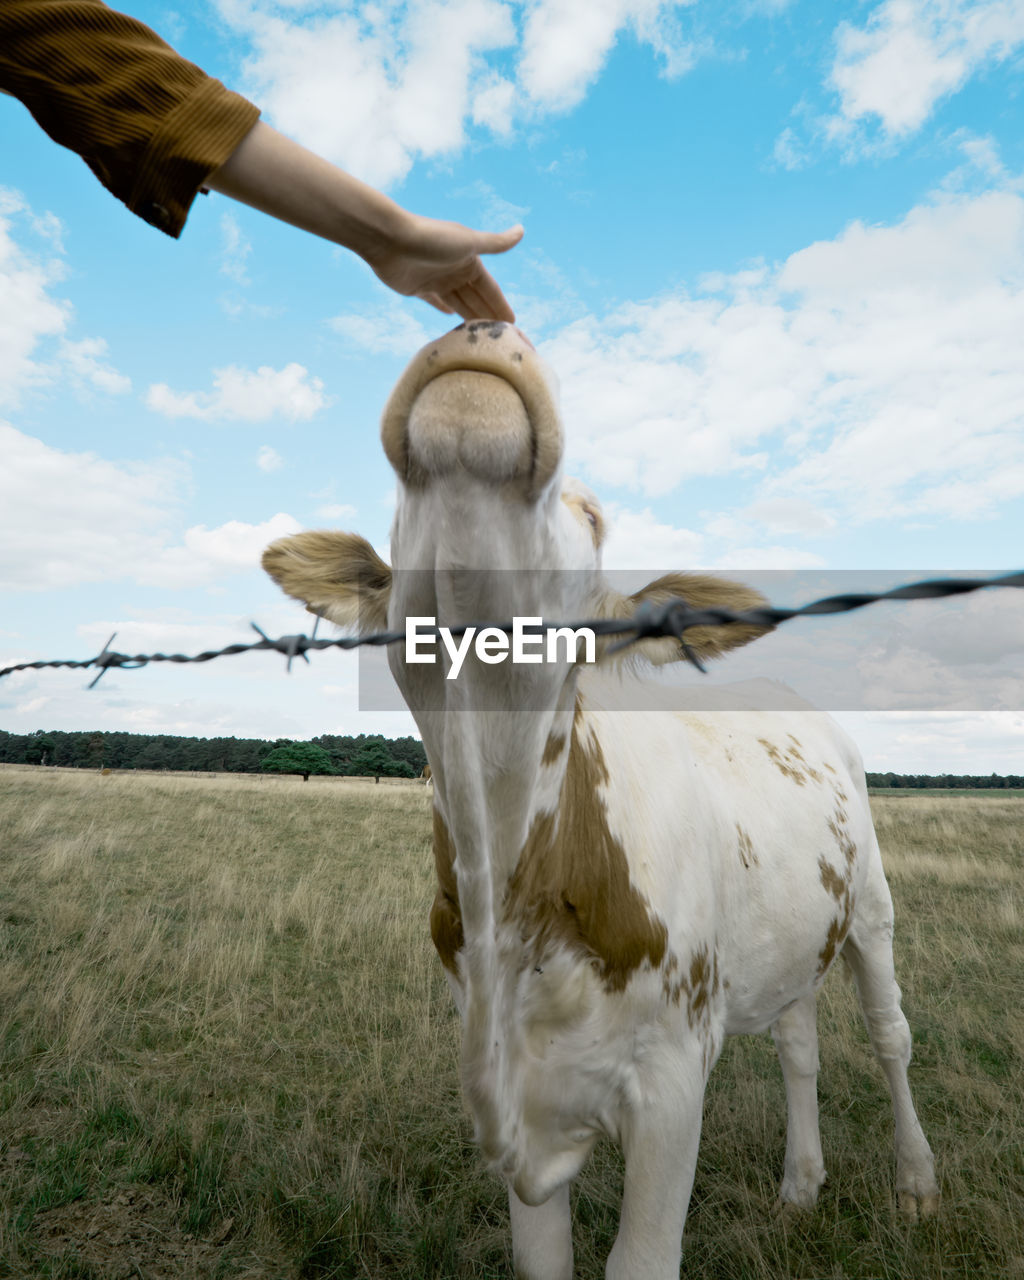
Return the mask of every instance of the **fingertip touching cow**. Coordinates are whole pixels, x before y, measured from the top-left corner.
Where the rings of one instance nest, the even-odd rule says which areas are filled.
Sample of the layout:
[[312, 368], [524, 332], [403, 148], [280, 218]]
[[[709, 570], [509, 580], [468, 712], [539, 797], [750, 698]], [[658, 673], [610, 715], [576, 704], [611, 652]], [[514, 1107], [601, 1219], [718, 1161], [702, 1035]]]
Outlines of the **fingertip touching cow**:
[[[516, 1274], [524, 1280], [565, 1280], [573, 1274], [569, 1186], [602, 1133], [621, 1143], [626, 1161], [620, 1225], [605, 1273], [613, 1280], [666, 1280], [679, 1274], [682, 1233], [695, 1170], [705, 1084], [727, 1034], [772, 1030], [785, 1078], [789, 1122], [780, 1201], [810, 1209], [825, 1178], [817, 1113], [816, 991], [839, 954], [852, 970], [870, 1037], [893, 1096], [898, 1202], [909, 1215], [932, 1213], [939, 1200], [932, 1155], [915, 1113], [906, 1076], [912, 1046], [892, 962], [893, 915], [857, 751], [827, 715], [811, 710], [671, 710], [667, 688], [651, 681], [651, 666], [683, 656], [675, 640], [644, 641], [640, 662], [556, 660], [499, 664], [470, 654], [454, 680], [447, 661], [409, 663], [400, 644], [388, 650], [392, 671], [421, 731], [434, 782], [434, 848], [438, 885], [429, 925], [463, 1021], [462, 1081], [482, 1155], [508, 1183]], [[603, 522], [599, 503], [585, 487], [562, 476], [563, 433], [551, 376], [528, 340], [511, 325], [471, 321], [423, 348], [400, 379], [384, 412], [381, 438], [400, 485], [388, 567], [362, 537], [342, 532], [304, 532], [269, 546], [263, 565], [282, 588], [320, 616], [361, 632], [403, 628], [408, 617], [433, 617], [442, 625], [533, 616], [554, 620], [630, 615], [640, 601], [684, 594], [692, 603], [746, 607], [762, 602], [757, 592], [713, 577], [669, 575], [628, 597], [613, 591], [600, 568]], [[698, 654], [712, 657], [761, 633], [733, 624], [687, 633]]]

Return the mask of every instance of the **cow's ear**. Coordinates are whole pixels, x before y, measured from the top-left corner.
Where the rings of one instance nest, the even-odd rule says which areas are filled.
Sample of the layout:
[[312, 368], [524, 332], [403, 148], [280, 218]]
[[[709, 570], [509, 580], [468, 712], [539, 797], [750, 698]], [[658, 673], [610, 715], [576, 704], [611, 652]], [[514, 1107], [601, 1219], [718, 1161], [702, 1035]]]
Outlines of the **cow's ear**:
[[303, 602], [309, 611], [344, 627], [364, 634], [385, 629], [392, 570], [376, 553], [366, 539], [354, 534], [337, 531], [308, 531], [277, 540], [266, 549], [262, 558], [263, 568], [288, 595]]
[[[630, 618], [642, 602], [661, 604], [673, 598], [684, 598], [693, 608], [720, 607], [739, 612], [767, 606], [769, 602], [758, 592], [744, 585], [709, 575], [680, 573], [669, 573], [655, 580], [629, 596], [610, 591], [603, 599], [601, 613], [614, 618]], [[716, 658], [767, 633], [773, 627], [739, 623], [731, 623], [718, 626], [696, 627], [685, 633], [686, 642], [701, 660]], [[650, 662], [661, 665], [684, 659], [686, 655], [677, 641], [670, 638], [643, 641], [638, 647]], [[627, 656], [636, 650], [636, 646], [622, 651]]]

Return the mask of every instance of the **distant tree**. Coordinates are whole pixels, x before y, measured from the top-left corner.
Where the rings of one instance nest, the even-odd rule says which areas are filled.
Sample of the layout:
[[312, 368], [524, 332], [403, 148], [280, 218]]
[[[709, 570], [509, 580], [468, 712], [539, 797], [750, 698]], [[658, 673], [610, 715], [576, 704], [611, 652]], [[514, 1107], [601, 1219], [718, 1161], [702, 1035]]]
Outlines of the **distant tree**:
[[411, 778], [416, 776], [410, 765], [405, 760], [396, 760], [391, 754], [383, 740], [368, 740], [348, 762], [347, 771], [350, 775], [361, 776], [373, 776], [378, 779], [382, 776]]
[[308, 781], [310, 774], [328, 775], [333, 773], [330, 759], [323, 749], [312, 742], [302, 743], [285, 742], [273, 749], [261, 762], [260, 766], [263, 771], [302, 775], [304, 781]]
[[26, 763], [37, 765], [45, 765], [52, 762], [55, 750], [55, 744], [52, 738], [46, 735], [41, 731], [36, 731], [31, 737], [25, 751], [24, 758]]
[[405, 736], [385, 741], [390, 753], [395, 760], [407, 762], [410, 766], [413, 776], [419, 777], [426, 763], [426, 753], [420, 740], [410, 736]]

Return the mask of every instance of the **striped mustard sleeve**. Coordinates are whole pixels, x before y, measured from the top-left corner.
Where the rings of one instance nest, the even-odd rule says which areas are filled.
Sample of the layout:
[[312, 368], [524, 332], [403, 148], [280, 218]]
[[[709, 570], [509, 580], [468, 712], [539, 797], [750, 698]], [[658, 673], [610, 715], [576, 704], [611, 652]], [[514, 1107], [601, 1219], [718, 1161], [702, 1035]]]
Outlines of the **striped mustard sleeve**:
[[259, 109], [177, 54], [147, 26], [95, 0], [0, 0], [0, 88], [20, 99], [51, 138], [81, 155], [100, 181], [135, 213], [174, 238], [180, 235], [193, 200], [208, 176], [223, 164], [259, 118]]

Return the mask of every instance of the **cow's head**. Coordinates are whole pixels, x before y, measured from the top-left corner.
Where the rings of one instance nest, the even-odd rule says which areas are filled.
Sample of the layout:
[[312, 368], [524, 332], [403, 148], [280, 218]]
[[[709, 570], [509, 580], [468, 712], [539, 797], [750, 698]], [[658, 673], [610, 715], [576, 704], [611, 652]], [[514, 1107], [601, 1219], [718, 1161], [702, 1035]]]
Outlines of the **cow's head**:
[[[611, 590], [599, 572], [604, 523], [600, 503], [585, 485], [562, 475], [563, 435], [553, 378], [526, 337], [507, 323], [470, 321], [421, 349], [393, 390], [383, 415], [382, 442], [400, 485], [391, 543], [395, 574], [362, 537], [342, 532], [306, 532], [274, 542], [263, 555], [264, 567], [286, 593], [304, 602], [311, 612], [363, 633], [403, 626], [406, 616], [432, 616], [445, 625], [539, 615], [553, 621], [630, 616], [642, 600], [657, 602], [681, 594], [696, 606], [718, 604], [742, 610], [763, 603], [761, 595], [737, 584], [701, 575], [669, 574], [628, 595]], [[699, 628], [687, 634], [688, 643], [701, 657], [713, 657], [762, 633], [754, 627]], [[645, 656], [659, 663], [684, 656], [676, 641], [645, 641]], [[400, 660], [392, 662], [404, 692], [409, 692]]]

